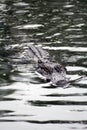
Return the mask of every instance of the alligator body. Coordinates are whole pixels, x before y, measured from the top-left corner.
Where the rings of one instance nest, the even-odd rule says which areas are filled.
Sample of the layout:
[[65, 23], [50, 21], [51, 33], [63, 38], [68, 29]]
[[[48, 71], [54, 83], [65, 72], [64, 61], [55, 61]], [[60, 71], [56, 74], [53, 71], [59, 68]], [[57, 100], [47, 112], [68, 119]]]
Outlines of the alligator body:
[[37, 72], [42, 75], [45, 79], [46, 81], [51, 82], [52, 82], [53, 85], [58, 86], [65, 86], [68, 82], [68, 78], [66, 78], [66, 68], [61, 65], [60, 63], [52, 61], [51, 59], [50, 61], [49, 54], [47, 52], [40, 47], [34, 46], [35, 45], [31, 45], [28, 47], [29, 51], [29, 52], [32, 56], [33, 54], [33, 59], [35, 59], [37, 64]]

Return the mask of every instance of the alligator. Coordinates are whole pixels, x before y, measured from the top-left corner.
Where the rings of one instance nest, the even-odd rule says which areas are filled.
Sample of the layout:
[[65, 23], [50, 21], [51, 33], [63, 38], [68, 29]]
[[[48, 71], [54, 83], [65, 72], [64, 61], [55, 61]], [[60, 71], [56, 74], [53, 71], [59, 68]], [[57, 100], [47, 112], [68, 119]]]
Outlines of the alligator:
[[69, 83], [69, 80], [66, 76], [66, 68], [61, 64], [57, 62], [56, 62], [53, 60], [49, 58], [49, 54], [46, 50], [42, 49], [42, 47], [31, 45], [29, 45], [28, 48], [29, 54], [33, 56], [33, 58], [36, 62], [37, 63], [37, 67], [36, 71], [41, 75], [42, 75], [47, 82], [51, 82], [53, 84], [51, 85], [58, 86], [64, 86]]

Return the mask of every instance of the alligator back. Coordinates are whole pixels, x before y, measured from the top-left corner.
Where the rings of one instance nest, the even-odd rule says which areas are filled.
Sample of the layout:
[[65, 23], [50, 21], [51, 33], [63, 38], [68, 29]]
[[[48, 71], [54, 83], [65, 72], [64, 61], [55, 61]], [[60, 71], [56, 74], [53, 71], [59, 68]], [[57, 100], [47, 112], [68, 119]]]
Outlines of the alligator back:
[[36, 46], [32, 44], [28, 46], [28, 53], [27, 53], [29, 57], [30, 58], [35, 61], [38, 62], [39, 60], [42, 61], [49, 59], [49, 53], [47, 51], [43, 50], [41, 46]]
[[41, 48], [40, 46], [29, 45], [28, 48], [28, 55], [31, 59], [32, 57], [32, 60], [36, 61], [37, 65], [37, 72], [43, 76], [44, 76], [45, 80], [47, 81], [51, 81], [53, 85], [57, 85], [60, 86], [61, 84], [61, 86], [65, 85], [68, 81], [66, 77], [66, 70], [62, 65], [57, 62], [51, 61], [49, 57], [49, 53]]

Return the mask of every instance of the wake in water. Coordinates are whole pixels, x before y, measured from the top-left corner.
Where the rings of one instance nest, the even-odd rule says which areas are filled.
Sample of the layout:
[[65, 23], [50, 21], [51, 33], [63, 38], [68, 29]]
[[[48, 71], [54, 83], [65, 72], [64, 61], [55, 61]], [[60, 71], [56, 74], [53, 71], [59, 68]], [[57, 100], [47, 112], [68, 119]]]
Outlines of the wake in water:
[[[63, 65], [58, 62], [56, 62], [54, 58], [50, 57], [49, 53], [40, 46], [37, 46], [33, 44], [28, 44], [30, 45], [27, 45], [19, 47], [14, 47], [15, 52], [17, 52], [16, 58], [15, 56], [12, 56], [12, 60], [9, 62], [14, 65], [23, 64], [27, 64], [25, 63], [29, 64], [30, 61], [33, 61], [35, 63], [36, 67], [36, 71], [35, 71], [41, 79], [43, 79], [47, 82], [51, 83], [53, 85], [51, 86], [62, 87], [66, 88], [70, 84], [75, 83], [81, 81], [84, 77], [77, 76], [75, 77], [76, 76], [71, 76], [67, 74], [67, 70]], [[18, 54], [18, 58], [17, 56]]]

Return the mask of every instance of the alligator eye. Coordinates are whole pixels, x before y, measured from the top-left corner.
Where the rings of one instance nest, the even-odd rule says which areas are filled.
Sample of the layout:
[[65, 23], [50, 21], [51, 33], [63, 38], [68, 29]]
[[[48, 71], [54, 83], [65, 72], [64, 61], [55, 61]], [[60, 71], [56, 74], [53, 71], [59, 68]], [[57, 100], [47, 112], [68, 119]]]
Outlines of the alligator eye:
[[41, 64], [43, 62], [40, 60], [38, 60], [38, 63]]
[[59, 65], [60, 66], [57, 65], [53, 67], [55, 68], [55, 70], [60, 73], [61, 73], [62, 69], [61, 71], [61, 66]]
[[43, 68], [47, 73], [51, 74], [52, 70], [50, 67], [46, 66]]

